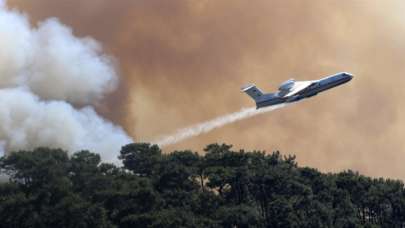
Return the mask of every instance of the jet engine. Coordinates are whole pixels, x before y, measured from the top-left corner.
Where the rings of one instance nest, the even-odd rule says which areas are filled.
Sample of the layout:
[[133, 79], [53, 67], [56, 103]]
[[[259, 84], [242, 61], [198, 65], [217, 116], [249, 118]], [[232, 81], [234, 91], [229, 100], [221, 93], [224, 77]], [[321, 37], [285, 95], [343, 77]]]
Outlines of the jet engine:
[[280, 91], [289, 91], [293, 86], [295, 82], [295, 80], [294, 79], [290, 79], [286, 81], [281, 84], [279, 88]]

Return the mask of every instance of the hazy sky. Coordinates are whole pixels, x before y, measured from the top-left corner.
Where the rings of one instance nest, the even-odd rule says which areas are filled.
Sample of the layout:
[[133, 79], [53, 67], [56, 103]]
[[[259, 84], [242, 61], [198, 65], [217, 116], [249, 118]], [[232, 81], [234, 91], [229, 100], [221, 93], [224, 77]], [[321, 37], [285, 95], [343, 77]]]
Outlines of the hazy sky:
[[136, 141], [147, 141], [187, 126], [254, 105], [247, 95], [240, 93], [240, 86], [252, 82], [265, 91], [275, 91], [280, 83], [292, 77], [298, 80], [311, 80], [341, 71], [351, 72], [356, 76], [350, 83], [295, 105], [223, 127], [201, 136], [167, 147], [165, 151], [189, 148], [201, 151], [205, 145], [215, 142], [233, 144], [235, 148], [254, 149], [296, 154], [299, 164], [316, 167], [324, 171], [335, 171], [351, 168], [369, 175], [405, 178], [405, 85], [405, 2], [401, 0], [382, 1], [378, 0], [339, 1], [325, 0], [302, 1], [268, 0], [178, 0], [174, 1], [160, 0], [68, 0], [9, 0], [9, 5], [25, 12], [34, 24], [47, 17], [57, 17], [64, 23], [72, 27], [76, 35], [93, 37], [101, 42], [107, 52], [115, 57], [121, 74], [121, 88], [98, 107], [105, 116], [122, 125]]

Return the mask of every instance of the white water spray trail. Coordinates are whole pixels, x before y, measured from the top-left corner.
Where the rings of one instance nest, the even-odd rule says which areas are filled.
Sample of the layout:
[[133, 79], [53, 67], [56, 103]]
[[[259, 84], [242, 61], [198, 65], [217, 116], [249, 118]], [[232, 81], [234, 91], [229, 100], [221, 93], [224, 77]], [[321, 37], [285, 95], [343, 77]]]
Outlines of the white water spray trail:
[[259, 109], [258, 110], [254, 107], [248, 108], [242, 108], [240, 111], [218, 117], [214, 119], [185, 128], [181, 129], [170, 135], [164, 136], [156, 140], [152, 141], [152, 144], [156, 144], [161, 147], [177, 143], [192, 137], [197, 136], [201, 134], [206, 133], [215, 129], [234, 122], [241, 120], [264, 113], [273, 111], [287, 106], [287, 104], [279, 104], [281, 105], [276, 105], [265, 108]]

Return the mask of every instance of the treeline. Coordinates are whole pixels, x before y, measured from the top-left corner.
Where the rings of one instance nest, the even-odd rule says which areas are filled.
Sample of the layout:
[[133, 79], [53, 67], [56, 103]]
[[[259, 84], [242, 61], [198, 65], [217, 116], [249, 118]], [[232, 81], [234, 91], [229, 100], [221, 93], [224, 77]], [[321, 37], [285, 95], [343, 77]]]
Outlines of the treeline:
[[0, 227], [198, 227], [373, 227], [405, 227], [405, 191], [403, 182], [396, 180], [370, 178], [348, 170], [337, 174], [323, 174], [315, 169], [297, 166], [294, 156], [283, 156], [278, 152], [268, 153], [257, 151], [233, 151], [230, 145], [208, 145], [203, 156], [191, 151], [176, 151], [164, 155], [156, 145], [138, 143], [124, 146], [119, 154], [123, 167], [101, 163], [99, 155], [85, 151], [78, 152], [69, 157], [65, 151], [55, 149], [41, 148], [31, 151], [20, 151], [0, 159], [0, 172], [8, 178], [0, 184]]

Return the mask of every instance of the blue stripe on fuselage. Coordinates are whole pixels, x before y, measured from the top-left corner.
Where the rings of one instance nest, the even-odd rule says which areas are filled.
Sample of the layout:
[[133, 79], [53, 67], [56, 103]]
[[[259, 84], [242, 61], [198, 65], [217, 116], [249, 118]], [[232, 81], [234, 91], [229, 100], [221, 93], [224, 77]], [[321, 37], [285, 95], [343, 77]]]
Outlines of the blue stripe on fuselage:
[[345, 83], [351, 80], [352, 78], [352, 76], [348, 74], [344, 73], [341, 73], [341, 74], [333, 76], [323, 79], [319, 80], [318, 84], [316, 87], [309, 89], [305, 90], [305, 91], [302, 95], [304, 96], [313, 94], [317, 93], [322, 92]]

